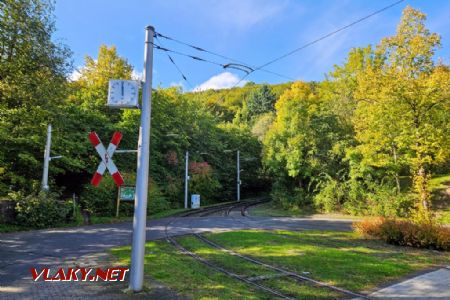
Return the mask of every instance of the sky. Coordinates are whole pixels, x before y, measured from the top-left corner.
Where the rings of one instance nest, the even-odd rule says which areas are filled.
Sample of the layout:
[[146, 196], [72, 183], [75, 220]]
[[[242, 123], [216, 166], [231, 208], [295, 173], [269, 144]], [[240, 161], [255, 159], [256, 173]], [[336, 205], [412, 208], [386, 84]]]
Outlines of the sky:
[[[324, 0], [146, 0], [56, 0], [55, 14], [57, 31], [54, 38], [68, 45], [73, 52], [74, 66], [79, 69], [83, 66], [85, 55], [96, 58], [100, 45], [116, 46], [120, 56], [125, 58], [133, 66], [136, 77], [142, 76], [145, 26], [152, 25], [159, 33], [244, 62], [251, 66], [260, 66], [269, 61], [388, 5], [396, 0], [342, 0], [338, 1]], [[426, 26], [432, 31], [441, 34], [442, 46], [436, 57], [450, 63], [450, 1], [442, 0], [406, 0], [400, 4], [264, 68], [296, 80], [319, 81], [337, 64], [342, 64], [351, 48], [377, 44], [384, 37], [394, 34], [403, 9], [409, 5], [427, 14]], [[225, 69], [220, 66], [195, 60], [175, 54], [170, 55], [189, 82], [185, 81], [164, 52], [154, 49], [153, 87], [181, 86], [185, 91], [213, 88], [226, 88], [252, 81], [258, 83], [282, 83], [290, 80], [267, 72], [257, 71], [239, 82], [246, 73], [239, 70]], [[160, 43], [165, 47], [179, 52], [197, 56], [221, 64], [232, 62], [161, 38]], [[76, 78], [76, 70], [71, 77]]]

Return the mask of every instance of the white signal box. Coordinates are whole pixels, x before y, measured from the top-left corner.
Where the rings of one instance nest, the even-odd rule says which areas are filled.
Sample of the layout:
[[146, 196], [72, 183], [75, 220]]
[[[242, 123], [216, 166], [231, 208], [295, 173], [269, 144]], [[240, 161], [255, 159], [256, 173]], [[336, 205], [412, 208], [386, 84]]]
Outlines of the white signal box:
[[194, 209], [199, 209], [200, 207], [200, 195], [198, 194], [192, 194], [191, 197], [191, 208]]
[[108, 106], [114, 108], [138, 108], [139, 106], [138, 98], [139, 94], [139, 82], [132, 80], [109, 80], [108, 101]]

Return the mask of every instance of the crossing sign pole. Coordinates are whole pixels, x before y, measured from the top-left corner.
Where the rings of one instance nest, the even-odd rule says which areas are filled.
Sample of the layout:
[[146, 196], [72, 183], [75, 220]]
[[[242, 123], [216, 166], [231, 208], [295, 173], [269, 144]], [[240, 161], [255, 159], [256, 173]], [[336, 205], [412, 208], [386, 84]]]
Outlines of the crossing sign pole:
[[155, 32], [153, 26], [147, 26], [145, 36], [144, 65], [144, 82], [142, 94], [141, 125], [140, 125], [138, 147], [138, 159], [136, 185], [135, 206], [134, 212], [133, 227], [132, 252], [131, 260], [130, 281], [129, 288], [136, 292], [141, 291], [143, 286], [144, 266], [144, 261], [146, 234], [147, 199], [148, 189], [149, 162], [150, 146], [151, 97], [152, 87], [153, 47], [153, 40]]

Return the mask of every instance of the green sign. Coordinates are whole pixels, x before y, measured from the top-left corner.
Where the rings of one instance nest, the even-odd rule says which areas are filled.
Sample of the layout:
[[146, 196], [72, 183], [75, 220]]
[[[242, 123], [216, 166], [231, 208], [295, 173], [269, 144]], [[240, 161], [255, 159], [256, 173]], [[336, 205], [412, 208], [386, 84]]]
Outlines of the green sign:
[[119, 194], [121, 202], [122, 201], [134, 201], [135, 197], [135, 187], [133, 186], [121, 186], [120, 189]]

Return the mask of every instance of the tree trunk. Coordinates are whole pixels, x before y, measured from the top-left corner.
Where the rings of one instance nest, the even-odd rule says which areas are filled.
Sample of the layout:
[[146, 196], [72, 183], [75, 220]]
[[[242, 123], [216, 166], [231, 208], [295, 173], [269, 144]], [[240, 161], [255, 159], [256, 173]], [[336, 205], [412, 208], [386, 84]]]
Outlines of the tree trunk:
[[425, 170], [423, 166], [421, 166], [418, 171], [418, 183], [417, 190], [418, 188], [420, 202], [424, 210], [427, 211], [429, 210], [429, 198], [428, 187], [427, 176]]
[[418, 202], [416, 207], [417, 211], [416, 220], [420, 222], [431, 222], [433, 217], [431, 209], [430, 194], [428, 190], [428, 175], [423, 165], [420, 165], [414, 176], [414, 186], [418, 194]]
[[[399, 175], [397, 171], [395, 171], [395, 177], [397, 192], [397, 194], [400, 194], [401, 190], [400, 182], [399, 177]], [[395, 145], [392, 145], [392, 150], [394, 161], [395, 166], [397, 166], [397, 154]]]
[[395, 174], [395, 178], [396, 184], [397, 194], [400, 194], [401, 190], [400, 182], [398, 173]]

